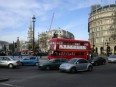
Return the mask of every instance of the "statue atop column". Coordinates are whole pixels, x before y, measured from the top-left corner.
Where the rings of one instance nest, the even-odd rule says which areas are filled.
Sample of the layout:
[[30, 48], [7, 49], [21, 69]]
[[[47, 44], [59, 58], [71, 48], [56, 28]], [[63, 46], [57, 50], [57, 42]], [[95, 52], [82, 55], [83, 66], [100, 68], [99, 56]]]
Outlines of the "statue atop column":
[[52, 38], [58, 38], [58, 35], [55, 31]]

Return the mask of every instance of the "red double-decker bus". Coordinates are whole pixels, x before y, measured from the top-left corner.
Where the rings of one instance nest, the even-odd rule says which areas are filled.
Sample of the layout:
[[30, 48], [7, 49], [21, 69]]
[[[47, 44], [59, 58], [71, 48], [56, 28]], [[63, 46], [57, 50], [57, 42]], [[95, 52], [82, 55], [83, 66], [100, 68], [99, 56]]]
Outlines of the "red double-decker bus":
[[49, 54], [48, 59], [57, 58], [65, 58], [69, 59], [74, 58], [83, 58], [88, 59], [88, 55], [89, 56], [91, 52], [91, 48], [90, 43], [89, 41], [81, 40], [76, 40], [68, 39], [58, 38], [54, 38], [50, 40], [49, 43]]

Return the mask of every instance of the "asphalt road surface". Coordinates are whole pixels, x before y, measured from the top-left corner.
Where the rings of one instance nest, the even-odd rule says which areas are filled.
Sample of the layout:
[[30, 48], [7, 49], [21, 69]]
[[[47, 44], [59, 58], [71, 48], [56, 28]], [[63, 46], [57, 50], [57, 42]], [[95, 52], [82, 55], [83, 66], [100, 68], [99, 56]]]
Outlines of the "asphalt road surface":
[[113, 64], [109, 64], [98, 66], [94, 66], [94, 70], [91, 72], [79, 72], [75, 74], [63, 73], [59, 72], [59, 70], [52, 70], [48, 71], [44, 70], [37, 70], [37, 67], [35, 66], [22, 66], [21, 68], [17, 69], [0, 68], [0, 77], [10, 78], [9, 79], [9, 81], [4, 82], [0, 82], [0, 87], [116, 87], [116, 65], [114, 62]]

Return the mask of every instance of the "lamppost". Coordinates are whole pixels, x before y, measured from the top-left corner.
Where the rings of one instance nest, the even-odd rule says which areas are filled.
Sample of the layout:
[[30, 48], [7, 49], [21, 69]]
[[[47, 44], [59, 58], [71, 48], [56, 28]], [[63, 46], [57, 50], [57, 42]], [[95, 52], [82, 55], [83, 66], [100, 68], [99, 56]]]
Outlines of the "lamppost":
[[95, 47], [94, 40], [94, 32], [92, 32], [93, 40], [93, 54], [94, 52], [94, 45]]
[[35, 16], [32, 17], [33, 27], [33, 50], [34, 54], [35, 54], [34, 50], [35, 51], [34, 47], [35, 43], [34, 37], [35, 27], [35, 20], [36, 20]]
[[13, 54], [15, 51], [14, 41], [13, 40], [12, 49]]
[[105, 52], [104, 41], [103, 39], [103, 55]]
[[109, 56], [109, 51], [110, 51], [109, 47], [109, 43], [106, 39], [106, 43], [105, 43], [107, 47], [106, 52], [107, 56]]

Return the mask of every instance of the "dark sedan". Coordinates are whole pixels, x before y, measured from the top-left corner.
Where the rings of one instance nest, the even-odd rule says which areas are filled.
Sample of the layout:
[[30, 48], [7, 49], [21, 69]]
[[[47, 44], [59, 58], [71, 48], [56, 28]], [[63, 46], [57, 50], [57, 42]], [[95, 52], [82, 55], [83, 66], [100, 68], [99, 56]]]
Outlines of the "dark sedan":
[[52, 59], [48, 61], [44, 62], [40, 62], [38, 65], [38, 69], [44, 69], [48, 70], [55, 69], [59, 69], [59, 66], [63, 63], [69, 61], [67, 59], [63, 58], [56, 58]]
[[104, 65], [106, 63], [106, 59], [102, 57], [94, 57], [92, 61], [91, 60], [92, 65], [98, 66], [99, 65]]

